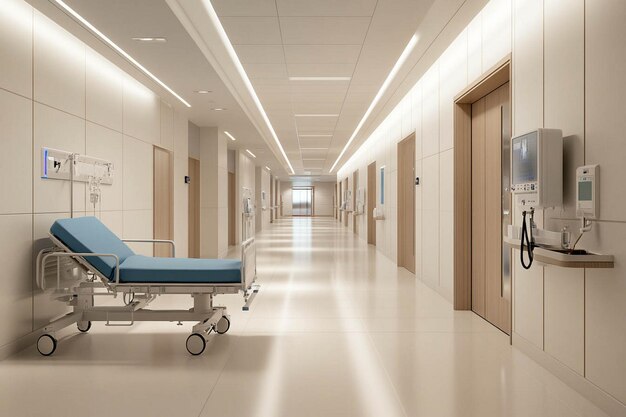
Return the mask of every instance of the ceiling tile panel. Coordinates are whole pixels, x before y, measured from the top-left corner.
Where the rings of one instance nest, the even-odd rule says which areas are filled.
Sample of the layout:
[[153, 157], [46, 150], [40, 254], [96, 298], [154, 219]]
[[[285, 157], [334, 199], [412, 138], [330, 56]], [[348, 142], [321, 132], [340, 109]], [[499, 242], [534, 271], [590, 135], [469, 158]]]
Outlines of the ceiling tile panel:
[[305, 44], [313, 45], [317, 44], [338, 45], [362, 44], [365, 38], [370, 21], [369, 17], [281, 17], [280, 22], [284, 44], [288, 45], [301, 44]]
[[[308, 64], [287, 64], [287, 72], [290, 77], [351, 77], [355, 68], [354, 64], [327, 64], [312, 63]], [[324, 83], [328, 83], [334, 86], [340, 85], [342, 83], [348, 85], [349, 80], [342, 80], [340, 81], [323, 81]], [[293, 83], [298, 82], [307, 82], [305, 81], [292, 81]]]
[[354, 45], [284, 45], [284, 51], [286, 62], [292, 64], [357, 64], [362, 46], [360, 43]]
[[285, 63], [285, 57], [282, 45], [245, 45], [241, 44], [239, 45], [235, 45], [235, 49], [239, 59], [244, 66], [247, 64], [280, 64]]
[[283, 64], [248, 64], [244, 66], [249, 78], [254, 82], [255, 79], [264, 79], [266, 80], [271, 79], [284, 80], [287, 76], [286, 66]]
[[296, 117], [296, 125], [298, 129], [298, 132], [308, 131], [327, 132], [331, 133], [334, 129], [337, 122], [337, 117]]
[[212, 0], [211, 2], [220, 19], [224, 16], [276, 16], [277, 13], [275, 0]]
[[377, 0], [318, 0], [314, 1], [308, 0], [277, 0], [278, 11], [281, 16], [364, 16], [369, 17], [373, 14], [376, 7]]
[[251, 45], [278, 45], [282, 44], [280, 29], [277, 17], [221, 17], [220, 19], [230, 41], [234, 45], [242, 44]]

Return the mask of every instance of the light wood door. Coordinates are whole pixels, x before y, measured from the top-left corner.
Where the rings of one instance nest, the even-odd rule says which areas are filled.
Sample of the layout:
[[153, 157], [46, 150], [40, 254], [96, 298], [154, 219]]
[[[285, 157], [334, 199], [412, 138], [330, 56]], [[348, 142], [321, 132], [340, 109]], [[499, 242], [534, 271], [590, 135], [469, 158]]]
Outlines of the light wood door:
[[[172, 156], [170, 152], [164, 149], [157, 147], [153, 147], [153, 239], [160, 239], [173, 240], [173, 167]], [[167, 257], [171, 256], [171, 246], [164, 244], [154, 244], [154, 256], [161, 257]]]
[[416, 265], [415, 256], [415, 135], [412, 134], [398, 144], [398, 176], [397, 180], [398, 194], [398, 211], [397, 234], [398, 242], [397, 246], [398, 260], [398, 265], [414, 273]]
[[367, 233], [368, 237], [368, 244], [376, 245], [376, 222], [373, 215], [373, 210], [376, 205], [376, 162], [373, 162], [368, 165], [367, 178], [367, 203], [366, 207], [367, 213], [367, 225], [368, 229]]
[[[348, 219], [349, 215], [348, 211], [344, 211], [343, 214], [343, 225], [346, 227], [348, 227]], [[347, 177], [343, 182], [343, 188], [344, 193], [349, 190], [348, 179]], [[347, 195], [344, 197], [347, 198]], [[347, 203], [346, 208], [348, 205]]]
[[188, 158], [188, 169], [190, 181], [188, 189], [188, 256], [191, 258], [200, 258], [200, 160], [193, 158]]
[[507, 136], [509, 116], [509, 84], [507, 83], [472, 104], [472, 270], [472, 310], [505, 332], [510, 333], [510, 302], [505, 296], [503, 285], [502, 246], [503, 222], [502, 156], [503, 138]]
[[228, 175], [228, 245], [236, 245], [236, 188], [235, 173], [229, 172]]

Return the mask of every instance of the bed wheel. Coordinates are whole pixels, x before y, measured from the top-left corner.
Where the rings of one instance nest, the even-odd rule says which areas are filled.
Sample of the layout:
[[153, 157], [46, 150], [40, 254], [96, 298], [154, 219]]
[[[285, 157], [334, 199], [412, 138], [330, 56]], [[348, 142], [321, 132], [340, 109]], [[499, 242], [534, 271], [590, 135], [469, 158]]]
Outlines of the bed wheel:
[[85, 333], [89, 331], [92, 325], [91, 321], [81, 321], [77, 322], [77, 327], [80, 332]]
[[223, 334], [227, 332], [229, 330], [230, 326], [230, 321], [228, 317], [226, 316], [222, 316], [222, 317], [218, 322], [215, 327], [215, 331], [219, 334]]
[[192, 333], [187, 339], [186, 343], [186, 347], [189, 353], [195, 356], [202, 354], [205, 349], [206, 345], [206, 341], [204, 337], [197, 333]]
[[37, 343], [37, 349], [41, 355], [45, 356], [49, 356], [53, 354], [56, 349], [57, 345], [57, 340], [52, 336], [48, 334], [44, 334], [38, 338]]

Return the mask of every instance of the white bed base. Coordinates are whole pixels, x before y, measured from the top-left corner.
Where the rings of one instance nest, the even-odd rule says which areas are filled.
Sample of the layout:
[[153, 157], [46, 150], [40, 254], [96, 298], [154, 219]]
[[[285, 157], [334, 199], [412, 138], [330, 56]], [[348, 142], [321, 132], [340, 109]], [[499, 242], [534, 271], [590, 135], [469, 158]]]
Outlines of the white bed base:
[[[37, 341], [37, 348], [42, 355], [47, 356], [53, 354], [57, 346], [56, 332], [76, 323], [81, 332], [88, 332], [92, 322], [100, 321], [109, 326], [132, 326], [135, 322], [148, 321], [165, 321], [181, 323], [185, 321], [196, 321], [191, 334], [187, 339], [187, 350], [193, 355], [199, 355], [204, 351], [209, 335], [213, 332], [220, 334], [226, 333], [230, 327], [230, 318], [225, 307], [213, 306], [213, 295], [243, 293], [245, 303], [242, 310], [247, 311], [259, 288], [255, 283], [256, 277], [256, 257], [254, 236], [241, 243], [241, 282], [224, 284], [206, 283], [181, 284], [177, 283], [119, 283], [119, 259], [115, 254], [97, 253], [74, 253], [55, 237], [49, 236], [55, 246], [39, 251], [36, 262], [36, 284], [44, 291], [50, 292], [53, 298], [72, 307], [72, 312], [52, 321], [43, 328], [43, 333]], [[186, 310], [153, 310], [145, 308], [158, 296], [167, 294], [189, 294], [193, 299], [193, 308]], [[107, 278], [84, 259], [89, 256], [108, 257], [115, 259], [114, 279]], [[98, 296], [107, 296], [116, 298], [121, 293], [125, 304], [121, 306], [94, 306], [94, 298]], [[159, 243], [166, 243], [172, 245], [172, 254], [176, 253], [173, 241], [145, 239], [133, 239], [124, 241]], [[55, 287], [47, 287], [48, 280], [55, 280]]]

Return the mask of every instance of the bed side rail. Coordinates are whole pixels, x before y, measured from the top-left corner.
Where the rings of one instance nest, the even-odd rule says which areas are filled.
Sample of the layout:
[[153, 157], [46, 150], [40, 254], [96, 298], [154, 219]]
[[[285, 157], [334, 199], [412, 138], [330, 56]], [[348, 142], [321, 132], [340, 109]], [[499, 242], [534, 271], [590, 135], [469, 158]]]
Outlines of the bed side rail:
[[[108, 253], [94, 253], [90, 252], [86, 253], [73, 252], [57, 251], [49, 249], [45, 249], [40, 251], [37, 257], [36, 272], [36, 282], [40, 289], [46, 290], [46, 284], [44, 279], [46, 262], [51, 258], [56, 258], [57, 262], [57, 265], [60, 265], [61, 258], [69, 258], [71, 259], [89, 257], [107, 257], [115, 259], [114, 279], [115, 283], [119, 285], [119, 258], [117, 255]], [[100, 276], [101, 274], [91, 266], [87, 267], [88, 261], [80, 264], [85, 266], [92, 272]], [[61, 275], [60, 270], [57, 268], [57, 287], [60, 287]]]

